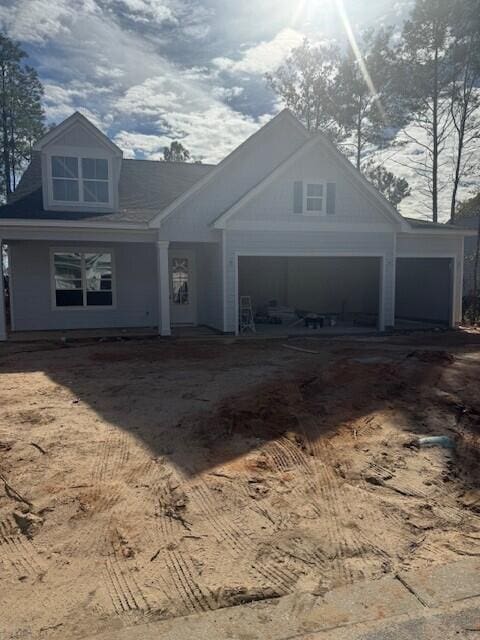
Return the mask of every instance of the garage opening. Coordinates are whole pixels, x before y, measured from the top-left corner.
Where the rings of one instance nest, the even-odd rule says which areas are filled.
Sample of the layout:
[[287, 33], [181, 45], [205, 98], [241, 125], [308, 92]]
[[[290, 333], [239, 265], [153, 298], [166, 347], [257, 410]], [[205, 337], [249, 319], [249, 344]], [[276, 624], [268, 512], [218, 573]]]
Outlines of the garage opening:
[[452, 324], [453, 279], [453, 261], [449, 258], [397, 258], [396, 266], [395, 325], [400, 328], [409, 322], [431, 323], [436, 325], [447, 326]]
[[251, 304], [251, 312], [256, 333], [282, 334], [329, 333], [376, 331], [379, 323], [380, 287], [380, 275], [381, 259], [374, 257], [295, 257], [239, 256], [238, 261], [239, 332], [246, 333], [245, 321], [249, 314], [245, 307]]

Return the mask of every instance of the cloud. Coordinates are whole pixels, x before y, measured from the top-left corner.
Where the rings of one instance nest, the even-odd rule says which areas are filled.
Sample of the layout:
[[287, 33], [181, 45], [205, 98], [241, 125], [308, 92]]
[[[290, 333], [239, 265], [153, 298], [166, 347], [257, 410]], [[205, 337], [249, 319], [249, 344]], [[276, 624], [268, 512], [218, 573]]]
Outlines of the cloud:
[[130, 158], [141, 157], [154, 160], [163, 159], [163, 148], [170, 145], [171, 140], [167, 135], [143, 134], [130, 131], [122, 131], [115, 136], [114, 141], [124, 152], [124, 157]]
[[217, 57], [212, 61], [220, 70], [232, 73], [263, 74], [274, 71], [285, 59], [293, 48], [300, 45], [304, 39], [304, 35], [298, 31], [290, 28], [284, 28], [272, 40], [262, 42], [252, 47], [247, 48], [240, 59], [236, 60], [226, 57]]
[[13, 38], [22, 42], [43, 43], [49, 39], [61, 36], [69, 32], [72, 23], [77, 16], [85, 12], [96, 11], [92, 0], [78, 0], [75, 12], [72, 11], [71, 4], [66, 0], [26, 0], [17, 0], [13, 3], [0, 4], [0, 21], [3, 30], [7, 32]]
[[109, 0], [104, 4], [113, 10], [120, 11], [128, 15], [133, 20], [140, 22], [146, 22], [153, 21], [157, 23], [161, 23], [165, 22], [176, 23], [177, 19], [173, 10], [168, 4], [159, 0]]
[[[227, 154], [260, 126], [261, 121], [237, 112], [222, 101], [215, 91], [207, 91], [187, 74], [187, 82], [178, 68], [176, 72], [164, 77], [149, 78], [139, 85], [132, 87], [117, 101], [116, 108], [121, 113], [129, 112], [134, 121], [159, 131], [170, 139], [178, 139], [188, 148], [194, 157], [209, 162], [217, 162]], [[157, 142], [164, 146], [164, 137], [160, 142], [153, 136], [137, 135], [139, 152], [157, 154], [158, 148], [148, 150], [144, 145]], [[122, 138], [115, 142], [120, 146], [127, 139], [129, 150], [134, 149], [135, 134], [126, 139], [122, 131]], [[238, 93], [239, 88], [234, 88], [233, 94]], [[228, 89], [219, 93], [228, 93]]]

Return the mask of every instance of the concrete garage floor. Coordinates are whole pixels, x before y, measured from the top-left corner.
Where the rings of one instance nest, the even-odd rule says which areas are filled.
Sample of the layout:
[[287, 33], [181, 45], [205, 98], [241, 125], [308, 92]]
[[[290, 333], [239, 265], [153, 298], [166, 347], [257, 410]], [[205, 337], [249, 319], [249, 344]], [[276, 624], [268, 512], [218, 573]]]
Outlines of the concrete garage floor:
[[[479, 401], [480, 334], [474, 330], [324, 341], [306, 337], [292, 340], [168, 341], [153, 338], [96, 343], [9, 343], [0, 345], [0, 635], [5, 640], [22, 638], [71, 639], [130, 630], [147, 622], [232, 611], [242, 603], [307, 601], [360, 584], [375, 583], [480, 555]], [[453, 448], [417, 448], [419, 436], [448, 435]]]
[[[154, 337], [158, 336], [158, 328], [127, 328], [123, 329], [102, 329], [35, 331], [21, 331], [11, 332], [8, 338], [9, 342], [21, 343], [43, 341], [86, 341], [90, 340], [123, 338], [128, 339]], [[278, 325], [270, 324], [257, 324], [255, 333], [248, 330], [242, 337], [249, 337], [253, 336], [270, 338], [301, 337], [355, 336], [369, 334], [374, 335], [379, 332], [376, 327], [360, 326], [347, 322], [339, 321], [335, 327], [325, 327], [316, 329], [306, 328], [301, 324], [292, 326], [287, 323]], [[230, 338], [206, 326], [175, 326], [172, 330], [172, 338], [178, 338], [195, 339]], [[439, 329], [444, 330], [446, 326], [434, 322], [398, 320], [395, 326], [395, 331], [425, 331]]]

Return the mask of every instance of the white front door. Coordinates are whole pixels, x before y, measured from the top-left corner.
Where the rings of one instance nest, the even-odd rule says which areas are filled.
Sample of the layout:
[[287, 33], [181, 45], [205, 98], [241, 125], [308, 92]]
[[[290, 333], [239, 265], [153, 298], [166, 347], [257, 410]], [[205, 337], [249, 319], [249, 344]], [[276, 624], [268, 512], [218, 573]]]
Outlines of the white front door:
[[174, 324], [196, 324], [197, 320], [196, 299], [196, 283], [195, 260], [195, 253], [190, 250], [174, 250], [169, 252], [171, 323]]

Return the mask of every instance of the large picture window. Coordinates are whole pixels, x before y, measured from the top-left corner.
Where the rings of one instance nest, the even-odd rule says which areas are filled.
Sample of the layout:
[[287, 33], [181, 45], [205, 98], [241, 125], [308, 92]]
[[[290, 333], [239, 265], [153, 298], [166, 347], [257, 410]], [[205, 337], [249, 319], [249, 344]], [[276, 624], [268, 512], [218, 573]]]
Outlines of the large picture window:
[[52, 257], [53, 278], [55, 294], [55, 307], [113, 307], [113, 264], [112, 253], [108, 251], [89, 252], [60, 250], [53, 252]]
[[52, 190], [53, 200], [58, 202], [94, 203], [108, 204], [110, 200], [109, 189], [109, 164], [107, 159], [101, 158], [82, 158], [62, 156], [51, 156]]

